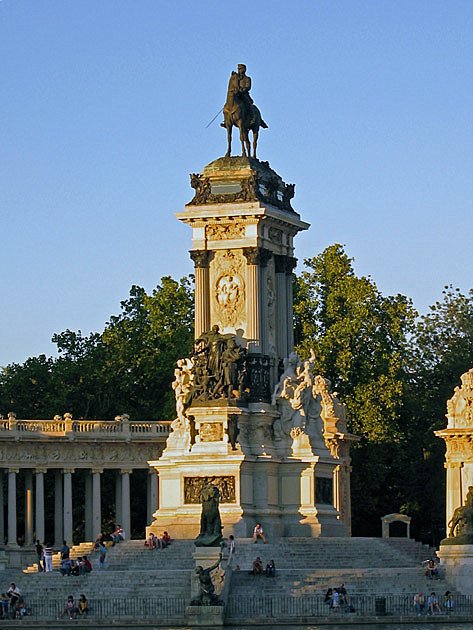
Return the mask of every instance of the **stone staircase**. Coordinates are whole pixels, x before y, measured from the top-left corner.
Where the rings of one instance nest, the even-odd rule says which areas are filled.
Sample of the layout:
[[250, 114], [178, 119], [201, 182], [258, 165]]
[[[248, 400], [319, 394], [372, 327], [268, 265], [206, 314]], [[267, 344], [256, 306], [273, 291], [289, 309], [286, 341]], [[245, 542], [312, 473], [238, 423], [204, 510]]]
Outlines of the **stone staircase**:
[[[256, 544], [250, 539], [238, 539], [232, 563], [233, 570], [230, 596], [233, 601], [254, 601], [263, 597], [280, 601], [285, 598], [321, 598], [327, 589], [344, 584], [350, 596], [366, 596], [373, 598], [386, 594], [411, 597], [416, 591], [429, 592], [433, 590], [443, 593], [448, 587], [443, 580], [437, 583], [426, 579], [421, 563], [433, 555], [431, 550], [411, 540], [403, 539], [355, 538], [280, 538]], [[136, 618], [149, 616], [152, 606], [166, 605], [165, 609], [156, 610], [156, 615], [177, 622], [185, 620], [185, 608], [189, 601], [194, 545], [192, 540], [177, 540], [163, 550], [148, 550], [142, 541], [125, 541], [108, 550], [105, 570], [98, 569], [98, 554], [91, 553], [92, 543], [84, 543], [72, 549], [72, 556], [88, 555], [94, 567], [92, 573], [82, 576], [63, 576], [56, 570], [49, 574], [39, 573], [35, 564], [22, 571], [10, 569], [0, 572], [0, 592], [5, 591], [13, 580], [21, 589], [29, 605], [38, 612], [43, 602], [49, 602], [49, 608], [43, 608], [37, 614], [50, 619], [60, 611], [69, 593], [78, 598], [81, 593], [85, 593], [97, 617], [132, 616]], [[265, 564], [271, 559], [275, 560], [277, 572], [276, 578], [249, 575], [253, 560], [258, 554]], [[54, 565], [59, 568], [59, 557]]]
[[[78, 600], [80, 593], [85, 593], [91, 604], [93, 614], [102, 617], [109, 617], [116, 614], [121, 617], [132, 616], [137, 618], [149, 615], [150, 610], [156, 610], [156, 615], [176, 620], [184, 618], [185, 606], [190, 602], [190, 578], [194, 565], [192, 555], [194, 548], [193, 541], [176, 541], [163, 550], [150, 550], [144, 547], [144, 541], [123, 541], [108, 551], [105, 568], [100, 570], [97, 552], [90, 553], [94, 543], [84, 543], [74, 548], [74, 555], [87, 555], [93, 564], [93, 572], [82, 576], [62, 576], [57, 569], [49, 573], [38, 572], [35, 564], [24, 570], [10, 569], [0, 572], [0, 592], [4, 592], [12, 581], [18, 585], [33, 613], [48, 618], [56, 617], [63, 608], [68, 595], [72, 594]], [[165, 613], [159, 609], [159, 601], [174, 600], [165, 607]], [[55, 568], [59, 569], [59, 558]], [[43, 612], [38, 614], [40, 607]]]
[[[433, 551], [427, 547], [408, 539], [350, 538], [326, 538], [312, 539], [293, 538], [274, 540], [265, 545], [259, 543], [255, 545], [251, 539], [238, 540], [233, 562], [232, 595], [241, 598], [253, 598], [256, 590], [259, 596], [294, 596], [323, 594], [329, 587], [336, 587], [344, 583], [347, 590], [352, 594], [372, 596], [413, 594], [417, 591], [429, 592], [435, 589], [431, 580], [425, 577], [422, 561], [431, 558]], [[271, 559], [275, 560], [277, 572], [276, 579], [248, 575], [254, 559], [258, 555], [262, 558], [264, 566]], [[441, 580], [442, 589], [446, 591], [445, 584]]]

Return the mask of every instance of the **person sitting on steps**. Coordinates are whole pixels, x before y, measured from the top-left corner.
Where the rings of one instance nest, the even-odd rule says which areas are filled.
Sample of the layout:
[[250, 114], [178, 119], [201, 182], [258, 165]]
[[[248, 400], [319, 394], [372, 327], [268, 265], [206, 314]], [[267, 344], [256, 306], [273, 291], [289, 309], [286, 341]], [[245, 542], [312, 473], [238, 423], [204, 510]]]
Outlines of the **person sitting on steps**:
[[261, 538], [266, 545], [267, 541], [265, 537], [263, 529], [260, 523], [256, 523], [253, 534], [253, 541], [256, 545], [258, 537], [259, 538]]
[[253, 562], [253, 567], [251, 572], [250, 570], [250, 575], [262, 575], [263, 573], [263, 564], [261, 558], [258, 556]]

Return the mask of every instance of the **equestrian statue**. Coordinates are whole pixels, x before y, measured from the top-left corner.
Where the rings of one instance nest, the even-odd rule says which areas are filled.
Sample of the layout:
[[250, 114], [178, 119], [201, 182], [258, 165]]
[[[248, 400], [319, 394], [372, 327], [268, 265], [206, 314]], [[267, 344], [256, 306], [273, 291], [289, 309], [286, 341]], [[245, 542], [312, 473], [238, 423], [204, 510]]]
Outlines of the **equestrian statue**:
[[254, 103], [249, 93], [251, 88], [251, 78], [246, 75], [246, 66], [239, 63], [237, 72], [232, 71], [228, 86], [227, 99], [223, 109], [224, 119], [220, 126], [227, 128], [228, 147], [226, 157], [230, 157], [231, 153], [232, 133], [232, 127], [237, 127], [240, 132], [240, 138], [242, 146], [242, 157], [251, 157], [251, 149], [249, 137], [249, 131], [253, 132], [253, 153], [252, 157], [256, 159], [256, 153], [258, 137], [260, 128], [267, 128], [268, 126], [264, 121], [259, 110]]

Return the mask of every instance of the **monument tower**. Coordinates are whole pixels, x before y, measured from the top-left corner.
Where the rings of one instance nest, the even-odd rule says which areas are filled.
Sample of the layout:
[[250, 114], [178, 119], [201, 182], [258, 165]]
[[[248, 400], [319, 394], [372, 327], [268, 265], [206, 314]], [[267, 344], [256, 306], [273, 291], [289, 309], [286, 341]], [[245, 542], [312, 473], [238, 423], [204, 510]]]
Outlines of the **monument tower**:
[[[195, 344], [192, 356], [178, 361], [175, 372], [176, 418], [161, 459], [149, 462], [159, 473], [159, 506], [149, 531], [171, 530], [176, 537], [196, 537], [200, 515], [200, 494], [207, 480], [219, 487], [224, 535], [250, 536], [255, 522], [261, 522], [269, 535], [288, 536], [350, 535], [350, 443], [357, 438], [347, 433], [345, 411], [325, 378], [314, 374], [311, 357], [302, 362], [294, 352], [292, 273], [296, 265], [293, 240], [297, 233], [310, 227], [293, 208], [294, 185], [286, 183], [267, 163], [255, 158], [259, 127], [267, 127], [249, 94], [251, 83], [243, 64], [231, 75], [222, 125], [228, 130], [228, 154], [206, 165], [200, 174], [190, 175], [194, 196], [177, 218], [192, 228], [191, 256], [195, 266]], [[243, 157], [230, 157], [232, 125], [239, 128]], [[253, 158], [250, 154], [249, 131], [253, 131]]]

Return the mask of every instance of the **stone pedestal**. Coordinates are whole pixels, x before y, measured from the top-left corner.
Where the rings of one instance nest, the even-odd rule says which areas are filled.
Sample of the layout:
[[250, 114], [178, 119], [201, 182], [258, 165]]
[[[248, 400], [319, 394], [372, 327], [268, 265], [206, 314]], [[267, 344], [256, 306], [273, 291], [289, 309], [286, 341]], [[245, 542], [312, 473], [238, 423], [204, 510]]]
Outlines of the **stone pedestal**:
[[449, 583], [464, 595], [473, 595], [473, 544], [469, 545], [455, 545], [441, 545], [437, 554], [445, 571], [445, 576]]
[[186, 609], [186, 613], [188, 625], [192, 627], [199, 626], [205, 626], [210, 628], [216, 626], [224, 626], [224, 606], [188, 606]]
[[[302, 363], [293, 350], [292, 272], [296, 264], [293, 237], [309, 227], [291, 205], [295, 186], [286, 183], [267, 163], [254, 159], [234, 157], [218, 159], [204, 167], [202, 174], [190, 175], [195, 196], [176, 217], [192, 229], [191, 257], [195, 265], [195, 345], [192, 357], [178, 361], [173, 386], [176, 397], [176, 418], [161, 459], [148, 462], [159, 475], [159, 506], [147, 531], [160, 535], [166, 529], [173, 537], [196, 538], [200, 528], [200, 492], [207, 480], [219, 487], [223, 536], [251, 537], [256, 521], [261, 523], [267, 536], [341, 536], [350, 534], [350, 442], [357, 438], [347, 433], [343, 406], [329, 390], [328, 382], [313, 373], [313, 359]], [[228, 359], [236, 349], [237, 360]], [[231, 344], [224, 350], [223, 337]], [[238, 377], [230, 376], [233, 366]]]

